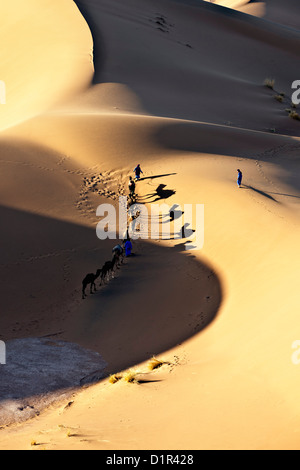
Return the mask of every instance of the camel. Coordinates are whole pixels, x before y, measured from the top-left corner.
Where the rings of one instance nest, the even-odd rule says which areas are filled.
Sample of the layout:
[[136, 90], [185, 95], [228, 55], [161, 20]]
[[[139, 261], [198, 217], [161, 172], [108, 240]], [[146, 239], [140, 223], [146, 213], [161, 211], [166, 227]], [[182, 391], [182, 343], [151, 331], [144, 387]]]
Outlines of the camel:
[[103, 266], [101, 271], [101, 275], [100, 286], [101, 286], [103, 279], [105, 282], [105, 280], [110, 273], [113, 273], [114, 269], [118, 262], [118, 256], [114, 255], [112, 259], [112, 261], [107, 261]]
[[115, 246], [112, 251], [112, 261], [116, 256], [116, 267], [119, 268], [122, 263], [123, 265], [124, 255], [124, 251], [123, 247], [119, 244]]
[[96, 271], [96, 274], [90, 273], [86, 275], [82, 282], [82, 299], [84, 299], [86, 297], [85, 290], [88, 284], [90, 284], [90, 293], [93, 294], [93, 286], [95, 292], [96, 290], [95, 280], [99, 277], [102, 272], [101, 268]]

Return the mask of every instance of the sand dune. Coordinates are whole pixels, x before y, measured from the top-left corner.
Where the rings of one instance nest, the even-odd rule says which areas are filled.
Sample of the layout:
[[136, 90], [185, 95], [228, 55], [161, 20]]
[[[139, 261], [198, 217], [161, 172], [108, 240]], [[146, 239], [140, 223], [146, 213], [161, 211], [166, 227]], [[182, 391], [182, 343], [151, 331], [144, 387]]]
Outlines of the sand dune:
[[[290, 118], [286, 109], [291, 109], [291, 83], [297, 79], [300, 34], [296, 22], [298, 6], [291, 2], [264, 2], [264, 11], [250, 11], [257, 2], [142, 1], [82, 0], [73, 5], [68, 1], [37, 6], [35, 2], [17, 12], [26, 27], [18, 32], [13, 23], [15, 5], [5, 7], [12, 19], [2, 34], [16, 45], [22, 37], [36, 43], [27, 15], [32, 7], [43, 54], [21, 59], [30, 79], [31, 100], [20, 84], [15, 60], [6, 50], [7, 83], [15, 83], [9, 117], [3, 115], [0, 143], [1, 186], [0, 197], [2, 220], [1, 284], [2, 314], [0, 324], [0, 339], [4, 341], [47, 337], [57, 348], [60, 340], [92, 352], [107, 364], [106, 370], [82, 371], [70, 387], [71, 399], [62, 397], [60, 383], [48, 389], [58, 401], [49, 406], [31, 396], [27, 397], [36, 417], [0, 429], [0, 449], [98, 449], [102, 450], [181, 449], [299, 449], [298, 412], [299, 365], [292, 361], [293, 343], [297, 340], [299, 249], [299, 122]], [[110, 259], [115, 240], [100, 241], [96, 236], [96, 206], [107, 201], [117, 208], [119, 196], [126, 195], [128, 178], [139, 161], [145, 174], [137, 186], [139, 199], [149, 210], [156, 202], [184, 208], [184, 204], [205, 204], [204, 249], [186, 251], [186, 238], [177, 239], [174, 222], [170, 240], [135, 240], [134, 257], [126, 259], [112, 280], [82, 301], [81, 282], [86, 273], [94, 272]], [[153, 354], [166, 363], [151, 372], [146, 365]], [[243, 187], [236, 186], [236, 168], [243, 169]], [[135, 373], [136, 383], [127, 383], [124, 376], [129, 369]], [[274, 91], [264, 86], [265, 78], [275, 78]], [[112, 385], [108, 375], [119, 373], [123, 379]], [[15, 111], [20, 94], [28, 101]], [[50, 42], [54, 25], [61, 32]], [[68, 64], [60, 65], [67, 49]], [[22, 410], [17, 412], [14, 421], [22, 420]], [[49, 92], [46, 101], [42, 89], [45, 84]], [[6, 418], [2, 396], [2, 423]], [[199, 230], [195, 219], [189, 228]], [[94, 64], [89, 61], [92, 43]], [[287, 15], [276, 19], [279, 9]], [[282, 92], [282, 102], [273, 97]], [[58, 367], [58, 379], [64, 374]], [[42, 27], [47, 18], [48, 29]]]
[[93, 69], [91, 52], [92, 48], [92, 41], [90, 32], [84, 21], [70, 1], [64, 0], [58, 2], [29, 0], [26, 5], [20, 0], [14, 0], [8, 4], [3, 2], [0, 8], [1, 14], [5, 21], [1, 29], [0, 37], [1, 43], [6, 45], [2, 48], [0, 58], [2, 66], [1, 73], [1, 80], [6, 84], [6, 106], [1, 106], [0, 123], [1, 130], [41, 113], [71, 96], [88, 85], [92, 77]]

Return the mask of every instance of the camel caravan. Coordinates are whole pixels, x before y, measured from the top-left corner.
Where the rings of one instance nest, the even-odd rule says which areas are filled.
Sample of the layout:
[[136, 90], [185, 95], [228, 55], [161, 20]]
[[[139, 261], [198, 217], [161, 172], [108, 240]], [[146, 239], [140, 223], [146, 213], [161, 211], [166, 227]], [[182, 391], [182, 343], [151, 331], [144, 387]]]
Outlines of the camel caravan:
[[105, 262], [102, 268], [97, 270], [95, 274], [94, 273], [90, 273], [86, 275], [82, 282], [82, 300], [88, 295], [84, 292], [89, 284], [90, 286], [90, 294], [92, 294], [97, 290], [95, 281], [100, 277], [100, 282], [99, 286], [106, 282], [110, 280], [110, 277], [114, 277], [115, 269], [119, 269], [120, 266], [123, 262], [124, 254], [124, 250], [121, 245], [117, 245], [113, 250], [112, 260]]
[[[105, 262], [101, 269], [97, 269], [96, 273], [90, 273], [86, 275], [82, 281], [82, 299], [85, 299], [87, 297], [86, 290], [89, 285], [90, 287], [90, 294], [93, 294], [97, 290], [95, 281], [100, 278], [99, 288], [100, 287], [114, 277], [116, 269], [119, 269], [124, 260], [124, 256], [131, 256], [132, 245], [128, 233], [128, 228], [122, 244], [122, 246], [119, 244], [112, 249], [112, 259]], [[137, 196], [135, 192], [135, 184], [131, 177], [129, 179], [129, 186], [128, 209], [136, 202]]]

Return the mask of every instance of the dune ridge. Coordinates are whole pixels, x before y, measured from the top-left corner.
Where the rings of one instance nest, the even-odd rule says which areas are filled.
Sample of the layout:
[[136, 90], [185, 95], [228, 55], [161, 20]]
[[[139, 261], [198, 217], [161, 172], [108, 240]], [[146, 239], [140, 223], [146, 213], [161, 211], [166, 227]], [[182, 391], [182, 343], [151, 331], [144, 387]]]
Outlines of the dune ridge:
[[[107, 364], [104, 377], [92, 372], [84, 388], [77, 387], [70, 398], [53, 404], [25, 423], [1, 427], [0, 449], [83, 449], [87, 450], [196, 449], [291, 449], [299, 447], [298, 412], [299, 371], [292, 359], [292, 344], [297, 338], [299, 249], [299, 124], [286, 115], [292, 81], [297, 78], [297, 66], [299, 31], [264, 18], [258, 18], [214, 4], [192, 1], [102, 1], [78, 0], [74, 31], [86, 38], [73, 58], [78, 67], [66, 70], [66, 81], [53, 87], [54, 95], [66, 98], [46, 109], [37, 87], [35, 95], [40, 107], [38, 117], [25, 107], [20, 124], [17, 120], [0, 135], [1, 190], [0, 197], [5, 251], [1, 253], [1, 294], [5, 314], [1, 316], [0, 340], [47, 337], [51, 341], [66, 341], [99, 354]], [[205, 241], [201, 251], [186, 251], [184, 239], [134, 241], [135, 257], [126, 260], [114, 279], [81, 301], [81, 280], [87, 272], [95, 272], [110, 256], [115, 240], [100, 241], [96, 237], [96, 207], [106, 201], [117, 207], [119, 196], [127, 193], [128, 178], [139, 161], [145, 174], [136, 189], [149, 211], [155, 200], [170, 206], [205, 204]], [[277, 91], [285, 92], [284, 104], [274, 100], [274, 91], [263, 86], [266, 77], [275, 78]], [[91, 76], [91, 63], [81, 58], [89, 56], [91, 36], [93, 40], [94, 77], [89, 87], [86, 80]], [[160, 369], [149, 371], [147, 363], [155, 355], [164, 362]], [[242, 188], [236, 186], [236, 168], [243, 169]], [[129, 369], [137, 379], [131, 384], [123, 378]], [[52, 21], [61, 13], [57, 4], [53, 5]], [[114, 385], [109, 381], [110, 373], [122, 376]], [[12, 283], [16, 270], [22, 282]], [[48, 52], [49, 43], [42, 37], [41, 42]], [[163, 184], [165, 191], [159, 197], [158, 186]], [[49, 52], [48, 59], [50, 68], [54, 60]]]

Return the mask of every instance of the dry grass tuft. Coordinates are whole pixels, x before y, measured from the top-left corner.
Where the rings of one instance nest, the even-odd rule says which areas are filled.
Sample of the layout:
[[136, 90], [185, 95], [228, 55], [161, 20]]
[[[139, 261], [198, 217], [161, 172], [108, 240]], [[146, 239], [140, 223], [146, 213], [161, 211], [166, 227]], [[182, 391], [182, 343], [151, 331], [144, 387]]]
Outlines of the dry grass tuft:
[[267, 78], [266, 78], [264, 82], [264, 86], [273, 90], [274, 88], [275, 83], [275, 79]]
[[139, 381], [137, 379], [137, 373], [135, 371], [129, 370], [124, 375], [124, 380], [129, 383], [139, 383]]
[[109, 379], [109, 383], [114, 384], [120, 380], [122, 379], [122, 375], [118, 374], [113, 374], [111, 375], [110, 375]]
[[279, 94], [280, 95], [275, 95], [274, 97], [277, 101], [282, 102], [283, 102], [283, 96]]
[[165, 364], [167, 363], [164, 361], [162, 361], [154, 357], [153, 357], [149, 360], [148, 365], [148, 369], [153, 370], [154, 370], [161, 367], [164, 363]]
[[289, 117], [295, 120], [300, 120], [300, 116], [296, 111], [292, 111], [289, 113]]

